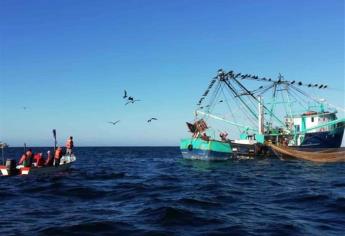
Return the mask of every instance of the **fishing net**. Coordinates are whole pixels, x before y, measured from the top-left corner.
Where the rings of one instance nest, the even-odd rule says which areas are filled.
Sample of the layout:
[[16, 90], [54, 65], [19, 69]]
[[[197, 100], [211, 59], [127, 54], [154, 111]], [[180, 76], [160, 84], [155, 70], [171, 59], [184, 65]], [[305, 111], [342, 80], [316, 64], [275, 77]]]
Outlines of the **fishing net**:
[[317, 152], [308, 151], [304, 151], [298, 150], [284, 146], [279, 145], [269, 144], [269, 145], [272, 149], [273, 152], [278, 156], [286, 157], [284, 156], [295, 158], [311, 161], [316, 162], [320, 162], [324, 163], [329, 162], [345, 162], [345, 149], [343, 148], [331, 148], [320, 150]]

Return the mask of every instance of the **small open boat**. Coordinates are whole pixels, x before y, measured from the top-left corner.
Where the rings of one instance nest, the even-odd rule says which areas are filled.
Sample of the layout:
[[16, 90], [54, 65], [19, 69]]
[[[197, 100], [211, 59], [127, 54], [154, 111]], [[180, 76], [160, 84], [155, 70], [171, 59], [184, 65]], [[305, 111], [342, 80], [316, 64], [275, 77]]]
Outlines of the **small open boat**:
[[64, 171], [70, 168], [71, 165], [76, 161], [76, 157], [73, 154], [69, 156], [63, 156], [60, 160], [60, 161], [59, 165], [55, 166], [50, 166], [34, 167], [36, 166], [29, 167], [25, 167], [21, 165], [16, 165], [14, 160], [7, 159], [6, 164], [7, 165], [0, 165], [0, 172], [2, 176], [28, 175], [49, 174]]

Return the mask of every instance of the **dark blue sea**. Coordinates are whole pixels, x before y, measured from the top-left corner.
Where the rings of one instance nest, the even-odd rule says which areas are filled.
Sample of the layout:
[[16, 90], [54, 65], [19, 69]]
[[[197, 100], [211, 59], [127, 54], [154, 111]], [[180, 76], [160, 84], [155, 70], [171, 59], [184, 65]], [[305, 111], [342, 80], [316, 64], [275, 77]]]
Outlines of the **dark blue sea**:
[[[266, 158], [235, 160], [224, 162], [211, 162], [183, 160], [177, 147], [99, 147], [95, 148], [76, 148], [75, 153], [78, 159], [70, 171], [49, 176], [0, 177], [0, 235], [164, 235], [345, 235], [345, 165], [341, 163], [335, 164], [318, 164], [297, 160], [281, 160], [277, 158]], [[5, 153], [7, 157], [19, 157], [22, 148], [8, 148]], [[42, 148], [34, 150], [48, 150]]]

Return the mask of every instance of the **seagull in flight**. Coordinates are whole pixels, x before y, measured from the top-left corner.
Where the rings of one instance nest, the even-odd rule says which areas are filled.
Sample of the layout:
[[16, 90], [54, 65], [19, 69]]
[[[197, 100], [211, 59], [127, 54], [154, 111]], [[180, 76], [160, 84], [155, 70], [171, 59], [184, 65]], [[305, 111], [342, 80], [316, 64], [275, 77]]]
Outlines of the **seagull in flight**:
[[127, 91], [125, 89], [124, 92], [123, 99], [127, 98]]
[[114, 122], [111, 121], [107, 122], [113, 125], [116, 125], [119, 121], [120, 123], [120, 120], [118, 120]]
[[153, 120], [159, 120], [156, 118], [150, 118], [150, 119], [146, 121], [149, 123]]
[[126, 104], [124, 105], [127, 105], [131, 103], [134, 104], [135, 102], [142, 101], [138, 99], [134, 99], [134, 97], [130, 97], [132, 96], [128, 97], [128, 99], [126, 100], [128, 100]]

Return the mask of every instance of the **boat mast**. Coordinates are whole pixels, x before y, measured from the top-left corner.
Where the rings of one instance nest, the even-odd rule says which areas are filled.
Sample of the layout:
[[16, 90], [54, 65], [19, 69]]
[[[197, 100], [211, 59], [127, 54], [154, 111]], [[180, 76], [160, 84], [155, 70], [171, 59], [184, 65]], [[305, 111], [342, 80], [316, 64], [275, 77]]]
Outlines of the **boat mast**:
[[263, 100], [261, 96], [258, 96], [259, 103], [258, 104], [258, 115], [259, 113], [258, 122], [258, 133], [260, 134], [264, 134], [264, 113], [263, 104]]
[[[236, 79], [236, 76], [234, 76], [231, 70], [228, 74], [230, 77], [232, 79], [243, 89], [249, 94], [247, 95], [250, 95], [255, 101], [260, 103], [260, 102], [257, 97], [254, 96], [252, 92], [251, 92], [242, 84]], [[264, 109], [270, 113], [271, 117], [273, 117], [280, 123], [284, 126], [286, 125], [279, 119], [279, 118], [274, 115], [272, 111], [271, 111], [264, 105], [262, 105]], [[256, 118], [258, 119], [257, 115]], [[278, 83], [280, 83], [279, 80]], [[276, 90], [276, 87], [275, 88]]]

